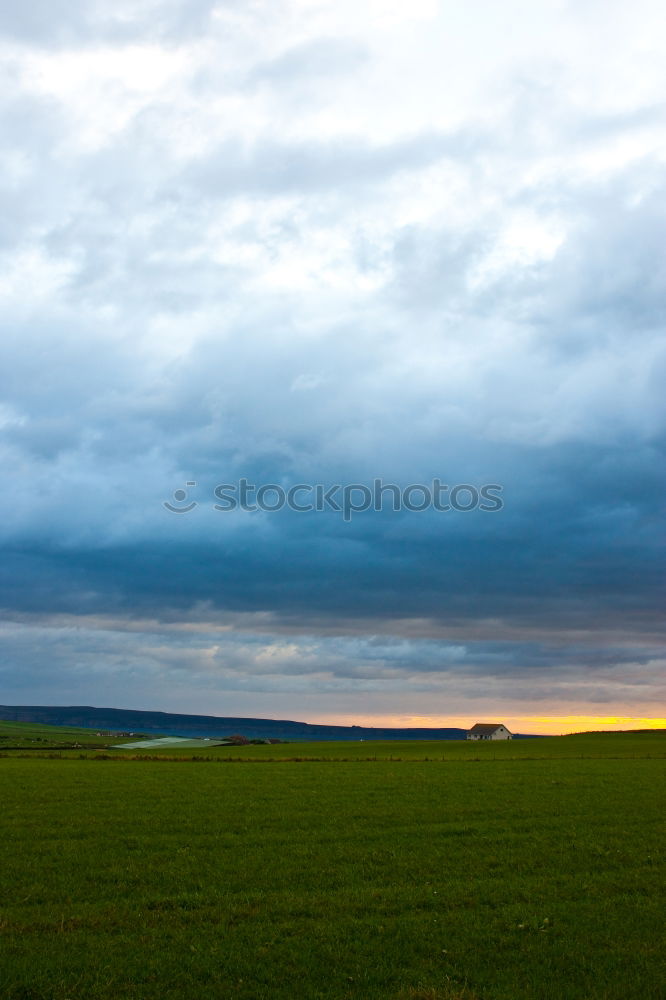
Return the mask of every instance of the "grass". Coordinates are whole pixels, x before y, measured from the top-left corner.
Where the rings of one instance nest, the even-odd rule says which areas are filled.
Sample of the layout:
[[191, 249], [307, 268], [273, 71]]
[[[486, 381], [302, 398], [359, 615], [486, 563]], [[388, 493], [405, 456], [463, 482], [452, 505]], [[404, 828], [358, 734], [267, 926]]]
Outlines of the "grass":
[[0, 752], [16, 748], [28, 750], [78, 748], [100, 748], [128, 741], [128, 737], [119, 737], [99, 736], [98, 731], [88, 728], [64, 727], [35, 723], [15, 722], [0, 720]]
[[[664, 917], [664, 735], [602, 735], [533, 741], [491, 746], [446, 745], [447, 761], [413, 759], [427, 745], [377, 744], [377, 760], [362, 760], [369, 744], [356, 744], [357, 760], [271, 764], [243, 767], [161, 759], [154, 762], [112, 757], [0, 758], [2, 877], [0, 901], [0, 996], [5, 1000], [228, 1000], [661, 1000], [666, 973], [660, 939]], [[257, 761], [295, 750], [293, 745], [234, 749], [234, 755]], [[312, 745], [323, 754], [352, 753], [348, 745]]]
[[[276, 745], [264, 745], [237, 747], [222, 746], [206, 748], [205, 759], [229, 761], [395, 761], [465, 761], [539, 759], [610, 758], [641, 758], [647, 756], [666, 757], [666, 730], [636, 733], [604, 733], [503, 741], [482, 741], [450, 740], [428, 741], [379, 741], [295, 742]], [[185, 756], [173, 747], [155, 748], [157, 755], [175, 758]], [[140, 749], [135, 754], [143, 754]]]

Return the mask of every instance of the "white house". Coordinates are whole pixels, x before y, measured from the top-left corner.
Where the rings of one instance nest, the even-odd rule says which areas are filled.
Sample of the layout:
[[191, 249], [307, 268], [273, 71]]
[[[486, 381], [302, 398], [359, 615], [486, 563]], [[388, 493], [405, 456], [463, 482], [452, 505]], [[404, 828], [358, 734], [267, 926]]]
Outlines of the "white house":
[[502, 724], [496, 723], [477, 723], [466, 733], [466, 739], [471, 740], [501, 740], [512, 739], [512, 735], [508, 729]]

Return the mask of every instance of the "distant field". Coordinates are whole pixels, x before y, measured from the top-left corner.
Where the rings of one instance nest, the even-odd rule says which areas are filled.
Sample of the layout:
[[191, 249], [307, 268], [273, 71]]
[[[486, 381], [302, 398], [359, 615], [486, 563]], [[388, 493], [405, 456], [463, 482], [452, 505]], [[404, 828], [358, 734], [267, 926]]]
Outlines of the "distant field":
[[552, 758], [666, 756], [666, 729], [633, 733], [595, 733], [505, 741], [426, 740], [286, 742], [272, 745], [218, 746], [215, 740], [164, 738], [129, 739], [125, 737], [98, 736], [94, 730], [0, 721], [0, 755], [13, 753], [8, 747], [30, 750], [33, 757], [43, 751], [61, 751], [64, 756], [81, 756], [70, 749], [101, 751], [112, 747], [114, 757], [139, 757], [228, 761], [288, 761], [461, 760]]
[[75, 745], [83, 747], [101, 747], [120, 742], [127, 742], [128, 737], [118, 738], [97, 735], [97, 731], [86, 728], [64, 727], [34, 723], [12, 722], [0, 720], [0, 753], [7, 747], [15, 747], [38, 750]]
[[[664, 966], [664, 735], [607, 734], [492, 745], [435, 744], [448, 759], [406, 759], [434, 745], [376, 744], [377, 760], [361, 759], [369, 745], [354, 744], [355, 761], [265, 762], [264, 766], [160, 760], [129, 760], [121, 752], [54, 758], [0, 756], [0, 833], [3, 845], [0, 920], [0, 998], [12, 1000], [382, 1000], [663, 1000]], [[295, 748], [288, 746], [233, 749], [249, 761]], [[311, 744], [326, 756], [341, 745]]]
[[[239, 747], [210, 745], [204, 749], [205, 759], [229, 761], [378, 761], [428, 761], [489, 760], [618, 757], [626, 758], [652, 756], [666, 758], [666, 732], [654, 731], [634, 734], [603, 733], [504, 741], [479, 741], [453, 740], [419, 741], [301, 742]], [[170, 758], [184, 756], [199, 756], [200, 752], [184, 755], [179, 748], [164, 746], [149, 749], [149, 753]], [[147, 747], [137, 747], [134, 753], [140, 756]]]

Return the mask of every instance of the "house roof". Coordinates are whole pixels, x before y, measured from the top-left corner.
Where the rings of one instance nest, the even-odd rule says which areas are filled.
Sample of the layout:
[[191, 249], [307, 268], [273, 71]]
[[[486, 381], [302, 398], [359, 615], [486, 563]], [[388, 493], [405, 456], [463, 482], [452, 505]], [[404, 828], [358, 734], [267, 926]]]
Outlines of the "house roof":
[[468, 731], [471, 733], [485, 735], [491, 734], [504, 725], [501, 723], [477, 723]]

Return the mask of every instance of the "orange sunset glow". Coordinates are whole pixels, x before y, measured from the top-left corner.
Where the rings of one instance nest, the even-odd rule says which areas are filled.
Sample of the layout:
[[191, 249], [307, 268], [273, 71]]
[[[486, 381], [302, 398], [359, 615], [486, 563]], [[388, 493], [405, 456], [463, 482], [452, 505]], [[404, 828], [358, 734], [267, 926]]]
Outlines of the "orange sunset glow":
[[503, 715], [500, 710], [491, 718], [487, 712], [482, 717], [436, 716], [329, 716], [325, 719], [311, 719], [307, 721], [341, 725], [354, 725], [379, 728], [435, 728], [458, 727], [464, 729], [470, 728], [477, 721], [503, 722], [513, 733], [531, 733], [535, 735], [563, 735], [591, 731], [618, 731], [650, 729], [655, 730], [666, 729], [666, 718], [619, 716], [570, 715], [564, 716], [523, 716]]

